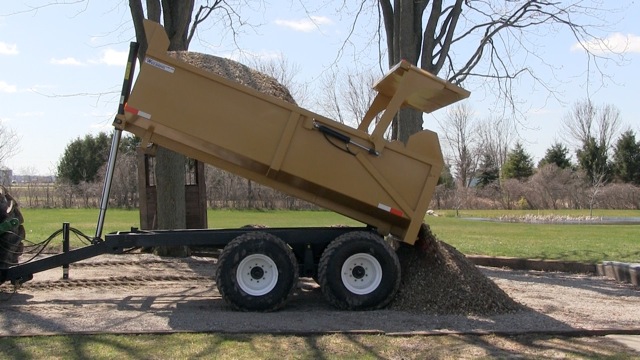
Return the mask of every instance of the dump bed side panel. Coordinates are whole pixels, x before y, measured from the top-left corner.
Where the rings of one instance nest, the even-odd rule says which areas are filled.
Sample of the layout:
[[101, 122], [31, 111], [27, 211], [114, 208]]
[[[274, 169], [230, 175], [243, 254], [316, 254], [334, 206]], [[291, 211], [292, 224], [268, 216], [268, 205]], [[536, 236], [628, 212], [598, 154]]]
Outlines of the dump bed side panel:
[[414, 135], [407, 145], [395, 142], [386, 143], [384, 149], [377, 155], [355, 146], [349, 146], [317, 130], [317, 125], [323, 125], [342, 133], [365, 147], [374, 147], [367, 132], [351, 128], [294, 105], [256, 91], [167, 56], [165, 49], [150, 40], [148, 52], [128, 101], [125, 115], [116, 126], [140, 136], [144, 141], [160, 145], [337, 212], [377, 228], [382, 235], [390, 233], [409, 243], [413, 243], [439, 176], [443, 162], [437, 135], [429, 130]]

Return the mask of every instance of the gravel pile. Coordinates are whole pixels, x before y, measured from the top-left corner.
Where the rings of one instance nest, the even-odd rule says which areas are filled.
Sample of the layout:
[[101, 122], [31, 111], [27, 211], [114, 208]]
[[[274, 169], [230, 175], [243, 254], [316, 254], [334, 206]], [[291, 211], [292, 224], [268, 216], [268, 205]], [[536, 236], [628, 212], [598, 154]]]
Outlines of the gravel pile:
[[180, 51], [169, 51], [168, 55], [202, 69], [213, 73], [252, 88], [265, 94], [270, 95], [291, 103], [296, 105], [295, 101], [287, 88], [272, 77], [253, 69], [233, 60], [196, 52]]
[[453, 247], [436, 239], [427, 225], [423, 225], [418, 240], [414, 246], [406, 245], [401, 245], [397, 252], [400, 261], [402, 273], [402, 283], [397, 296], [391, 305], [391, 309], [415, 312], [431, 315], [470, 315], [485, 316], [512, 313], [526, 309], [521, 305], [512, 299], [463, 255]]

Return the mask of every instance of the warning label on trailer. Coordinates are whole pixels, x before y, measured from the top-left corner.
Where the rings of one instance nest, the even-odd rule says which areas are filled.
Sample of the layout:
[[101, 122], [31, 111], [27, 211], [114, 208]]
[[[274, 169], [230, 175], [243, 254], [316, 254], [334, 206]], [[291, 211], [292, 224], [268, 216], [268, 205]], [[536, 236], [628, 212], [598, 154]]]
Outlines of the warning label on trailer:
[[145, 63], [165, 71], [172, 73], [174, 73], [175, 69], [174, 67], [168, 65], [148, 57], [145, 58]]

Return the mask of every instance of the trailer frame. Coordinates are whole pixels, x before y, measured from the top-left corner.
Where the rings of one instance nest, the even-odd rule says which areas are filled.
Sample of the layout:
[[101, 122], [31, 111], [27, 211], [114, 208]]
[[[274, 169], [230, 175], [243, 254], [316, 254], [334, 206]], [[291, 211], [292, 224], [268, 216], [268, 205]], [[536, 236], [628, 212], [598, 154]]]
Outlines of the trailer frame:
[[104, 240], [96, 239], [89, 245], [14, 266], [1, 270], [0, 277], [0, 283], [8, 281], [17, 286], [33, 279], [33, 274], [77, 262], [105, 254], [122, 254], [137, 248], [146, 248], [160, 246], [179, 246], [206, 247], [216, 249], [223, 249], [229, 242], [242, 235], [252, 232], [259, 232], [274, 235], [286, 242], [291, 248], [299, 264], [299, 275], [305, 277], [317, 277], [317, 268], [321, 254], [331, 241], [343, 234], [356, 231], [376, 233], [371, 227], [306, 227], [256, 228], [248, 226], [243, 228], [213, 229], [145, 230], [133, 228], [129, 231], [106, 234]]

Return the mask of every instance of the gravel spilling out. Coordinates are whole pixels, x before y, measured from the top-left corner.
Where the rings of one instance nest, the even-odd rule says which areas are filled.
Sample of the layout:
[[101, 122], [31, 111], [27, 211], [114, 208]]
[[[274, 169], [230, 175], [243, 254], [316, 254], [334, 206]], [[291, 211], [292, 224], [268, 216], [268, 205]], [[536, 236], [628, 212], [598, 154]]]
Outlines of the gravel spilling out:
[[416, 312], [432, 315], [469, 315], [486, 316], [511, 313], [525, 310], [525, 307], [512, 299], [462, 254], [453, 247], [436, 239], [427, 225], [423, 225], [419, 239], [414, 246], [401, 244], [397, 252], [401, 264], [402, 276], [402, 283], [397, 296], [391, 305], [390, 309]]

